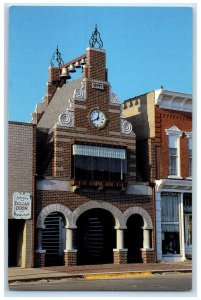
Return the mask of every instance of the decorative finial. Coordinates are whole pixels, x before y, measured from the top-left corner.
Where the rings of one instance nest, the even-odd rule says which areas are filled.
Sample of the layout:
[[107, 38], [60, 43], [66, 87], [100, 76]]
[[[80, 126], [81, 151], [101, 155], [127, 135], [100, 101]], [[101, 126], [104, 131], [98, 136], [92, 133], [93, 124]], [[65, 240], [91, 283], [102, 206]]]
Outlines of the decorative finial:
[[98, 44], [100, 49], [103, 47], [103, 43], [100, 37], [100, 34], [97, 28], [97, 25], [95, 25], [95, 29], [93, 33], [92, 31], [92, 35], [90, 40], [89, 41], [90, 47], [94, 47], [96, 43]]
[[53, 60], [54, 62], [56, 60], [58, 64], [58, 65], [60, 69], [60, 66], [64, 64], [64, 63], [61, 57], [61, 54], [58, 49], [58, 45], [55, 52], [54, 52], [50, 62], [51, 66], [54, 66]]

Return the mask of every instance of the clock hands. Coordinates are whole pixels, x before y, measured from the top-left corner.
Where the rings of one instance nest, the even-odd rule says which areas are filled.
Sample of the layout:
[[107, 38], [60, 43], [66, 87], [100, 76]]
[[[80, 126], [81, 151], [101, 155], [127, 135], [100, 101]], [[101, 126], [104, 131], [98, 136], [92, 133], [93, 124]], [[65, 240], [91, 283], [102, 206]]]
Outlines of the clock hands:
[[98, 116], [94, 119], [91, 121], [95, 121], [99, 119], [99, 113], [98, 111]]

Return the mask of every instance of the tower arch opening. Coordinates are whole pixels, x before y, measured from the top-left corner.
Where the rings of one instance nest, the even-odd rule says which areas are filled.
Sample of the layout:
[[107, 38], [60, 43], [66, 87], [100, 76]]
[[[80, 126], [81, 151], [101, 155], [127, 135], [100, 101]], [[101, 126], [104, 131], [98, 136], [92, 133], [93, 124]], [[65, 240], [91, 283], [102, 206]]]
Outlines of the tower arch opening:
[[114, 228], [115, 226], [115, 220], [112, 214], [108, 211], [104, 209], [100, 208], [93, 208], [84, 212], [78, 217], [77, 224], [76, 245], [77, 251], [77, 261], [79, 265], [90, 264], [100, 264], [113, 263], [113, 250], [116, 244], [116, 233]]

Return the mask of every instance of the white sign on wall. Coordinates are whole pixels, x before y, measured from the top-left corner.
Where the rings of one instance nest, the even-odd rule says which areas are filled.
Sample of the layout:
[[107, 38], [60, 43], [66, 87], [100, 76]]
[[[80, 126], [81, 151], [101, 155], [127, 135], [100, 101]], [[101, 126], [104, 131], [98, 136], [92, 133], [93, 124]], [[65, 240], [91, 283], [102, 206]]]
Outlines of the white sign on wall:
[[27, 193], [21, 193], [15, 192], [13, 195], [13, 218], [18, 219], [30, 219], [31, 217], [31, 194]]
[[96, 82], [92, 82], [92, 88], [99, 89], [103, 90], [104, 89], [104, 85], [101, 83]]

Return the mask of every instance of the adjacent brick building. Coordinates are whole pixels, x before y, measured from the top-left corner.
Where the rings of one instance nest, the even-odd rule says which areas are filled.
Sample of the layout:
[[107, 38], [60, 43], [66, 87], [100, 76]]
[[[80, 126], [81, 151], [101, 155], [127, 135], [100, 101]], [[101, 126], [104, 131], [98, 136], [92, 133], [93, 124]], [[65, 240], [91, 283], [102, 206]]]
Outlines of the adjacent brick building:
[[137, 170], [137, 179], [155, 184], [156, 226], [157, 261], [165, 260], [168, 261], [180, 261], [192, 256], [192, 96], [188, 94], [161, 89], [126, 100], [123, 105], [124, 113], [128, 121], [132, 123], [136, 136]]
[[[29, 267], [33, 266], [34, 248], [34, 196], [35, 188], [34, 184], [36, 161], [36, 125], [18, 122], [9, 122], [8, 131], [8, 260], [9, 266]], [[19, 204], [14, 205], [14, 196], [23, 197], [29, 195], [31, 196], [31, 214], [28, 219], [20, 217], [18, 213]], [[17, 201], [18, 203], [22, 203], [22, 201]], [[16, 211], [13, 210], [15, 206]]]

